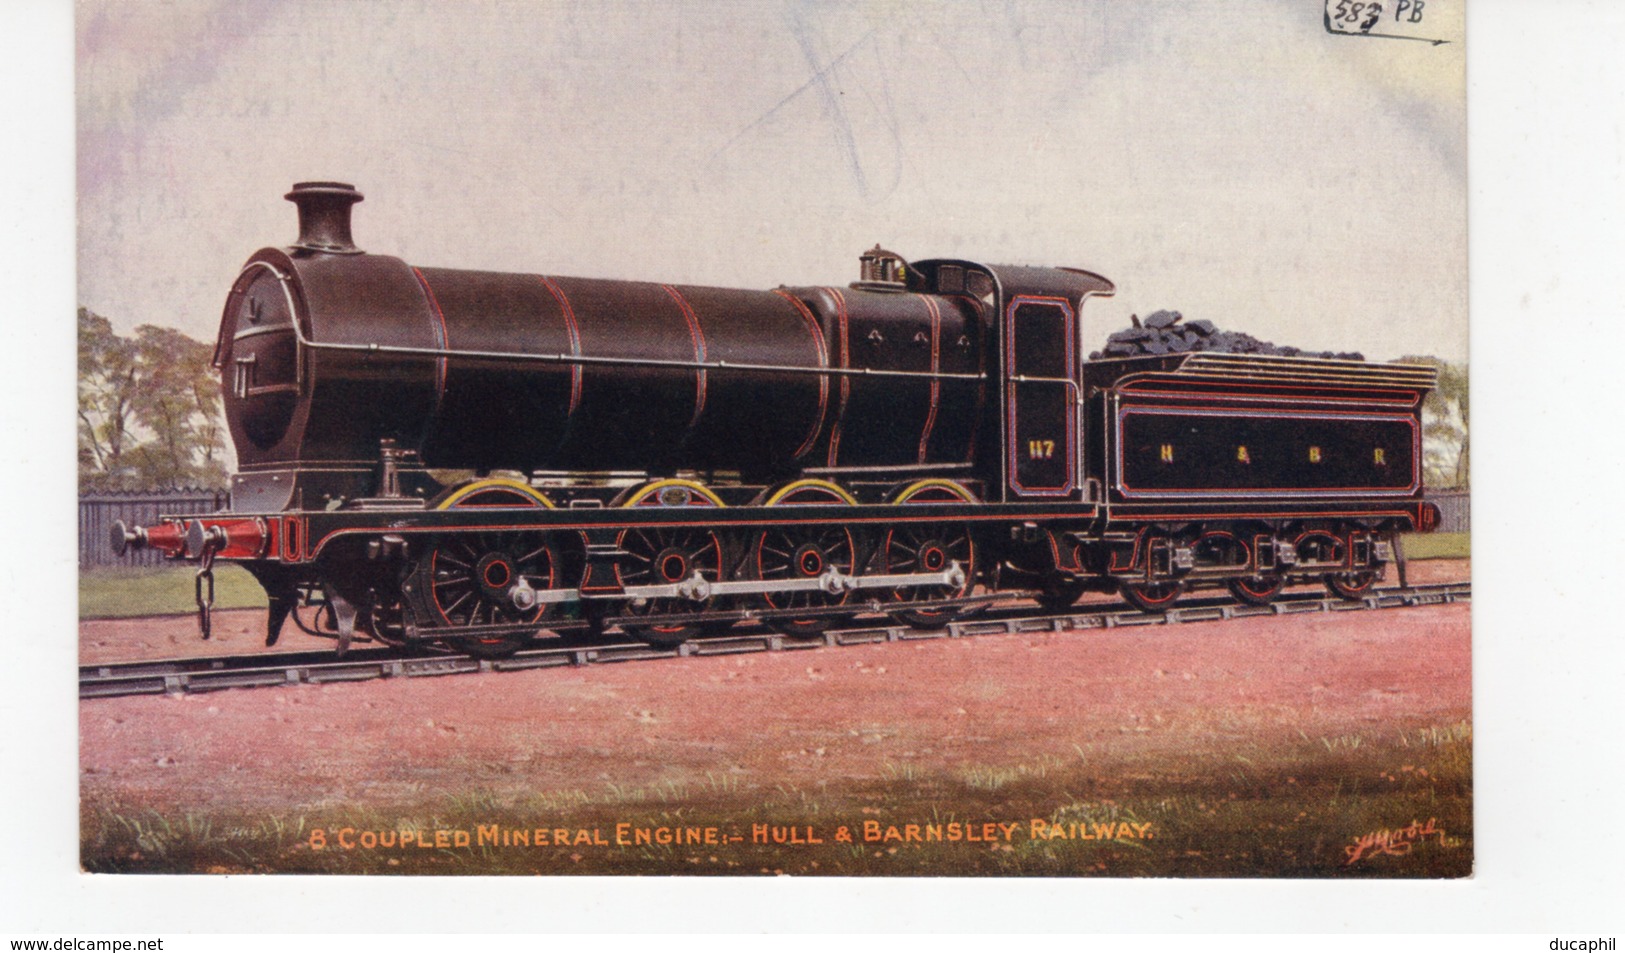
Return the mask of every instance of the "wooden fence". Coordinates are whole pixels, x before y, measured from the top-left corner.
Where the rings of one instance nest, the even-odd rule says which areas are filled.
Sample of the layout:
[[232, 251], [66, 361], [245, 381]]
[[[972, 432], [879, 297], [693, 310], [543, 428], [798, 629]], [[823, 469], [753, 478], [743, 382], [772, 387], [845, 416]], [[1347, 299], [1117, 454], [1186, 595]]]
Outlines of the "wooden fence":
[[1466, 489], [1443, 489], [1427, 491], [1426, 499], [1438, 506], [1441, 512], [1440, 532], [1463, 533], [1470, 531], [1470, 492]]

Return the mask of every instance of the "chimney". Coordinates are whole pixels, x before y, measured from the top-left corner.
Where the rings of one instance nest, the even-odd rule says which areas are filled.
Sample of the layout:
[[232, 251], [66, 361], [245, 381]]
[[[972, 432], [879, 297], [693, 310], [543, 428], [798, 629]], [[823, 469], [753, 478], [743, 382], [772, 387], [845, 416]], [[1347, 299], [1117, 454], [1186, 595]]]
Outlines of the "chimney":
[[363, 200], [363, 196], [350, 184], [337, 182], [303, 182], [294, 184], [293, 189], [284, 198], [295, 203], [299, 213], [299, 238], [293, 247], [314, 252], [333, 254], [362, 254], [354, 244], [351, 234], [351, 205]]

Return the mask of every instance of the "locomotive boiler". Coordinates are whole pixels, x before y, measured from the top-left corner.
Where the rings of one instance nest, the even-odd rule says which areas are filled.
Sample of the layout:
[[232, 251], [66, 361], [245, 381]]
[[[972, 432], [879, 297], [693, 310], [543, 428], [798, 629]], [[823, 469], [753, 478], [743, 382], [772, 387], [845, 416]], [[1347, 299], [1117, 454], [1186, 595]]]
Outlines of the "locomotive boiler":
[[1088, 298], [1113, 294], [1111, 281], [1082, 269], [999, 266], [949, 258], [910, 262], [877, 246], [860, 257], [860, 280], [850, 285], [749, 290], [416, 266], [354, 246], [350, 210], [363, 196], [347, 183], [306, 182], [285, 196], [299, 207], [299, 240], [251, 255], [226, 300], [214, 356], [239, 465], [227, 512], [171, 516], [150, 527], [114, 527], [114, 547], [155, 546], [178, 559], [239, 561], [267, 589], [269, 642], [297, 606], [314, 604], [342, 650], [358, 632], [385, 643], [444, 643], [489, 656], [511, 652], [540, 633], [619, 627], [653, 643], [677, 643], [703, 629], [756, 618], [792, 636], [812, 635], [860, 611], [885, 611], [914, 625], [937, 626], [1015, 591], [1055, 609], [1094, 589], [1117, 592], [1147, 611], [1162, 611], [1190, 588], [1219, 587], [1253, 603], [1267, 601], [1289, 583], [1316, 581], [1358, 599], [1394, 560], [1396, 533], [1433, 528], [1438, 513], [1420, 499], [1420, 402], [1433, 381], [1432, 368], [1334, 359], [1188, 352], [1084, 361], [1080, 315]]

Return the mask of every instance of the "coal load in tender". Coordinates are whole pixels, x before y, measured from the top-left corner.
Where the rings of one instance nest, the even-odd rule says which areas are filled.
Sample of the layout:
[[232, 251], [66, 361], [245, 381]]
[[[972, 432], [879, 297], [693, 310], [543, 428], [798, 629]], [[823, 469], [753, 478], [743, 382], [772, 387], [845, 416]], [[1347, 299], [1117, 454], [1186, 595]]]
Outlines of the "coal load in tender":
[[1211, 322], [1200, 320], [1181, 323], [1183, 317], [1178, 311], [1158, 310], [1144, 319], [1132, 318], [1135, 326], [1111, 334], [1104, 349], [1091, 354], [1090, 359], [1176, 354], [1191, 352], [1210, 352], [1351, 360], [1365, 360], [1359, 352], [1316, 352], [1262, 341], [1246, 333], [1219, 330]]

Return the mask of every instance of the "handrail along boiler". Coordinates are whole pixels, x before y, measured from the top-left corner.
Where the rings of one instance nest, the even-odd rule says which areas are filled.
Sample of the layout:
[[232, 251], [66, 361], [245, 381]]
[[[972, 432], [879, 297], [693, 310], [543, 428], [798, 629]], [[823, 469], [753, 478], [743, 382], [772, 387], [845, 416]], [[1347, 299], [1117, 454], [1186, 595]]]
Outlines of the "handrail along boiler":
[[756, 617], [791, 636], [808, 636], [875, 606], [914, 626], [938, 626], [1016, 590], [1055, 611], [1091, 590], [1116, 591], [1145, 611], [1163, 611], [1190, 589], [1226, 588], [1243, 601], [1266, 603], [1290, 582], [1321, 581], [1343, 598], [1361, 598], [1396, 557], [1396, 534], [1434, 529], [1439, 512], [1422, 499], [1420, 405], [1435, 376], [1426, 366], [1204, 352], [1083, 360], [1079, 314], [1087, 299], [1115, 292], [1109, 280], [1081, 269], [999, 266], [949, 258], [910, 262], [877, 246], [861, 257], [861, 279], [849, 286], [749, 290], [419, 267], [355, 247], [350, 208], [363, 197], [347, 183], [298, 183], [299, 241], [253, 254], [227, 297], [214, 357], [239, 466], [227, 511], [166, 517], [150, 527], [114, 526], [114, 549], [146, 546], [198, 563], [205, 630], [213, 561], [242, 564], [269, 594], [268, 643], [300, 604], [321, 606], [320, 624], [344, 649], [358, 632], [390, 644], [436, 642], [499, 657], [546, 630], [618, 625], [652, 644], [677, 644], [705, 627]]

